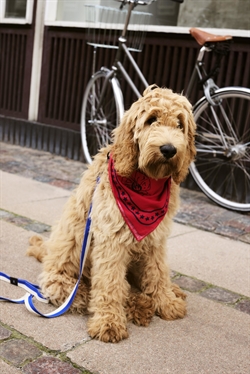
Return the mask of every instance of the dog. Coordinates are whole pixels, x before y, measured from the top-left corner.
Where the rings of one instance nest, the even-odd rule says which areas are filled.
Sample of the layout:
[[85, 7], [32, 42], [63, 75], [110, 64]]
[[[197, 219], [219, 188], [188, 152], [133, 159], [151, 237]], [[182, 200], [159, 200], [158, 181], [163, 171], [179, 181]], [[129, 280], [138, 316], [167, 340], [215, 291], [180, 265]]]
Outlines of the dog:
[[184, 96], [174, 93], [169, 89], [152, 85], [145, 90], [142, 97], [138, 99], [124, 115], [119, 126], [113, 132], [112, 144], [101, 149], [83, 175], [80, 183], [67, 202], [62, 216], [57, 225], [53, 228], [49, 239], [45, 242], [40, 236], [32, 236], [27, 254], [36, 258], [44, 264], [39, 280], [43, 294], [56, 306], [61, 305], [71, 292], [77, 281], [84, 229], [91, 201], [92, 237], [79, 287], [71, 308], [74, 312], [91, 314], [88, 321], [88, 332], [91, 337], [106, 342], [117, 342], [128, 337], [127, 326], [128, 321], [133, 321], [136, 325], [147, 326], [155, 314], [165, 320], [171, 320], [184, 317], [186, 313], [186, 296], [177, 285], [171, 282], [170, 273], [165, 256], [166, 248], [166, 239], [170, 233], [172, 219], [178, 209], [179, 199], [179, 185], [186, 177], [190, 163], [194, 160], [196, 154], [194, 140], [196, 128], [190, 103]]

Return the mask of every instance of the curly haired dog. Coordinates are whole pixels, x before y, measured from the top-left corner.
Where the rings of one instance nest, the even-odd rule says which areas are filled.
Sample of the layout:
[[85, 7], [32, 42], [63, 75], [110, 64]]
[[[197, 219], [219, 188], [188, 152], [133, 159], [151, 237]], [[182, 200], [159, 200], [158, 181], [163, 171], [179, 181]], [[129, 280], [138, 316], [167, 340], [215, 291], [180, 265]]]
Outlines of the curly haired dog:
[[[131, 320], [138, 325], [148, 325], [154, 313], [166, 320], [170, 320], [184, 317], [186, 313], [185, 295], [176, 284], [171, 283], [168, 266], [165, 259], [166, 239], [170, 233], [171, 221], [178, 207], [179, 195], [179, 185], [185, 178], [188, 172], [188, 168], [195, 156], [194, 138], [195, 126], [190, 104], [185, 97], [153, 85], [146, 89], [142, 97], [131, 106], [124, 116], [119, 127], [114, 130], [113, 143], [101, 149], [83, 176], [79, 185], [67, 203], [60, 221], [53, 229], [49, 240], [44, 242], [41, 237], [33, 236], [27, 253], [43, 262], [43, 270], [40, 276], [40, 284], [43, 293], [55, 305], [61, 305], [69, 295], [78, 278], [80, 256], [86, 219], [91, 201], [93, 205], [91, 216], [93, 234], [82, 277], [72, 308], [79, 313], [91, 313], [88, 323], [88, 332], [91, 337], [107, 342], [116, 342], [128, 337], [127, 321]], [[98, 175], [101, 179], [96, 186]]]

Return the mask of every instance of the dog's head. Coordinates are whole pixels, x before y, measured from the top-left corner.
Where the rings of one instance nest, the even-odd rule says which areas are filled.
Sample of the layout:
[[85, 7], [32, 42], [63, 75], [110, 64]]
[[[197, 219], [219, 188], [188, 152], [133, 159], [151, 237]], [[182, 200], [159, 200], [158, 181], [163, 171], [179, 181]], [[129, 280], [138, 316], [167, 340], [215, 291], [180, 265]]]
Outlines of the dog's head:
[[119, 175], [129, 177], [134, 170], [139, 169], [150, 177], [157, 179], [172, 176], [173, 180], [178, 184], [184, 180], [188, 172], [188, 168], [195, 156], [194, 136], [196, 127], [194, 121], [190, 103], [185, 97], [174, 93], [168, 89], [163, 89], [154, 85], [147, 88], [144, 92], [142, 97], [132, 105], [130, 109], [124, 114], [120, 126], [114, 130], [112, 150], [112, 156], [114, 160], [116, 170]]

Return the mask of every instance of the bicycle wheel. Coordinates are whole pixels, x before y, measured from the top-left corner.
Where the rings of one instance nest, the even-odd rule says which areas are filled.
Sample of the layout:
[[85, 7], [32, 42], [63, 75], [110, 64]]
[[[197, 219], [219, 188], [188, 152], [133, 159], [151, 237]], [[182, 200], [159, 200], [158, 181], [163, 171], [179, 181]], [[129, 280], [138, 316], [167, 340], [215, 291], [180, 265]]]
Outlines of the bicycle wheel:
[[119, 125], [119, 124], [124, 112], [123, 99], [119, 83], [116, 78], [110, 78], [107, 82], [105, 93], [104, 92], [102, 103], [97, 112], [97, 107], [99, 103], [103, 85], [107, 76], [110, 72], [110, 70], [104, 68], [93, 75], [86, 88], [83, 100], [81, 116], [81, 136], [84, 155], [87, 162], [91, 163], [94, 155], [104, 146], [111, 142], [111, 133], [114, 128]]
[[218, 204], [224, 207], [232, 210], [246, 212], [250, 211], [250, 111], [249, 107], [250, 101], [250, 90], [245, 88], [235, 87], [227, 87], [229, 88], [219, 89], [211, 96], [216, 105], [210, 105], [204, 96], [194, 107], [194, 118], [197, 125], [196, 146], [197, 152], [196, 161], [190, 165], [190, 169], [192, 176], [202, 191], [211, 199]]

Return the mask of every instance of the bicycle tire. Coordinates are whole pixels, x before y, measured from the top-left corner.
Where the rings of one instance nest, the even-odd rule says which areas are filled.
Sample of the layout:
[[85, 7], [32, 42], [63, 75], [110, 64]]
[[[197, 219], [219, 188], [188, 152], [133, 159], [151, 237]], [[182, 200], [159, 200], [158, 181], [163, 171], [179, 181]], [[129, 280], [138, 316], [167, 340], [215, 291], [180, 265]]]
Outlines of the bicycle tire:
[[[250, 114], [249, 104], [250, 98], [250, 90], [246, 88], [236, 87], [226, 87], [228, 88], [219, 89], [211, 95], [212, 100], [218, 103], [214, 106], [210, 105], [204, 96], [197, 102], [193, 109], [195, 121], [197, 125], [196, 140], [197, 153], [195, 162], [190, 165], [190, 171], [197, 184], [204, 193], [213, 201], [223, 207], [232, 210], [242, 212], [250, 212], [250, 123], [249, 125]], [[219, 122], [225, 142], [223, 145], [222, 137], [214, 124], [214, 117], [216, 117]], [[230, 121], [232, 128], [225, 118], [225, 113]], [[211, 107], [216, 115], [213, 116]]]
[[123, 97], [118, 80], [114, 77], [109, 79], [102, 104], [97, 114], [96, 111], [97, 103], [99, 103], [100, 96], [103, 83], [106, 77], [111, 71], [103, 67], [102, 69], [94, 74], [87, 85], [83, 99], [81, 115], [81, 138], [84, 155], [86, 162], [91, 163], [94, 156], [101, 148], [111, 142], [111, 134], [113, 129], [119, 124], [124, 112]]

